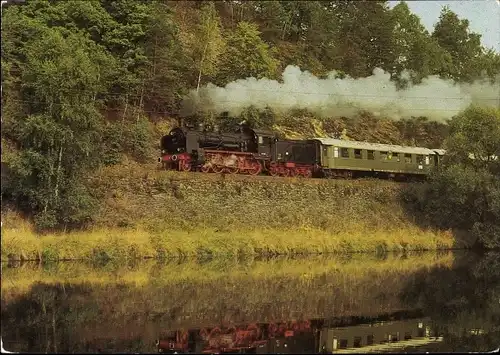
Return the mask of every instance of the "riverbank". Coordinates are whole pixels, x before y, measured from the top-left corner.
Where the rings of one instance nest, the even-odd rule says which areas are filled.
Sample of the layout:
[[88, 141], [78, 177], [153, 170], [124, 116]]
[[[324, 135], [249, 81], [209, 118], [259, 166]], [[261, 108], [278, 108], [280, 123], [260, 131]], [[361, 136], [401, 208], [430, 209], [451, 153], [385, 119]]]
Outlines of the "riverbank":
[[468, 247], [450, 232], [421, 228], [406, 212], [401, 203], [401, 191], [403, 184], [380, 180], [337, 180], [257, 177], [156, 171], [156, 165], [143, 166], [132, 164], [103, 169], [88, 182], [102, 203], [91, 229], [69, 233], [54, 233], [41, 236], [34, 233], [31, 224], [12, 212], [2, 213], [2, 260], [14, 259], [44, 260], [49, 261], [87, 259], [93, 260], [183, 257], [236, 257], [246, 255], [283, 255], [424, 250], [436, 250]]

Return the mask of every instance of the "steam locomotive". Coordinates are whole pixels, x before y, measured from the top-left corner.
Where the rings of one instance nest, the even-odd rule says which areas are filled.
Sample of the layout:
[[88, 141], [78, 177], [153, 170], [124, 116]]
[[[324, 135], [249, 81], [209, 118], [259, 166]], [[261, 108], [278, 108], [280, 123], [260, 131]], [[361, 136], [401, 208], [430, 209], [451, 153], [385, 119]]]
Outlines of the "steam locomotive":
[[264, 171], [274, 176], [278, 175], [289, 176], [299, 175], [310, 177], [319, 170], [317, 158], [317, 145], [313, 142], [298, 140], [280, 140], [277, 135], [270, 131], [253, 129], [248, 125], [243, 123], [235, 126], [233, 130], [228, 130], [223, 132], [216, 128], [211, 130], [202, 126], [197, 129], [178, 127], [171, 130], [168, 135], [162, 137], [161, 142], [162, 156], [159, 160], [165, 170], [195, 171], [236, 174], [241, 173], [257, 175]]
[[202, 126], [197, 128], [181, 126], [173, 129], [161, 139], [162, 156], [158, 160], [166, 170], [213, 172], [218, 173], [258, 175], [264, 173], [274, 176], [294, 177], [292, 176], [333, 178], [370, 177], [397, 178], [399, 177], [425, 178], [433, 168], [439, 166], [445, 153], [443, 150], [353, 141], [329, 138], [317, 138], [301, 140], [282, 139], [271, 131], [252, 129], [247, 123], [240, 123], [231, 129], [221, 130], [216, 127], [212, 129]]

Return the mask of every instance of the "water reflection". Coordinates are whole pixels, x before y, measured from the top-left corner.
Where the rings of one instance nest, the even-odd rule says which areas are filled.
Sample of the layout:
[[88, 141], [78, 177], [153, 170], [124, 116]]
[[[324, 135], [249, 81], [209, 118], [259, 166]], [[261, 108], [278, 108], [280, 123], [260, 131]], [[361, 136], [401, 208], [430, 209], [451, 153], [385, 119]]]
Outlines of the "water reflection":
[[144, 263], [124, 267], [109, 265], [100, 268], [79, 264], [61, 264], [42, 268], [29, 266], [2, 269], [2, 336], [5, 349], [12, 351], [51, 352], [185, 352], [222, 353], [226, 352], [263, 353], [300, 353], [370, 351], [399, 351], [403, 348], [414, 351], [451, 350], [488, 351], [500, 346], [500, 284], [498, 255], [479, 256], [470, 254], [461, 256], [446, 254], [428, 254], [404, 258], [391, 256], [383, 260], [370, 258], [279, 260], [242, 263], [174, 264]]
[[396, 314], [381, 320], [373, 320], [359, 324], [362, 320], [353, 318], [349, 321], [338, 319], [320, 319], [274, 323], [267, 323], [184, 330], [165, 332], [157, 341], [157, 351], [161, 353], [313, 353], [344, 353], [364, 351], [379, 351], [396, 350], [409, 346], [423, 345], [442, 341], [442, 337], [431, 334], [431, 323], [430, 318], [417, 318], [409, 320], [396, 320]]

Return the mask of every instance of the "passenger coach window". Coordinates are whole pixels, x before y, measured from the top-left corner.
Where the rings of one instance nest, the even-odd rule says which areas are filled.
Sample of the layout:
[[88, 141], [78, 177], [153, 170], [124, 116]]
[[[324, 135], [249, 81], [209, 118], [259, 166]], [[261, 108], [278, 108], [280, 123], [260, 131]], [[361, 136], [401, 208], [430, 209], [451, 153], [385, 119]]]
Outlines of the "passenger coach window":
[[362, 159], [362, 151], [359, 149], [355, 149], [354, 152], [355, 158], [358, 159]]
[[405, 154], [405, 162], [408, 163], [412, 163], [412, 158], [411, 154]]
[[383, 160], [387, 160], [388, 156], [388, 153], [386, 152], [380, 152], [380, 159]]
[[368, 150], [367, 153], [368, 153], [367, 156], [368, 160], [374, 160], [374, 151]]
[[341, 148], [341, 157], [344, 158], [349, 158], [349, 153], [348, 148]]
[[392, 156], [394, 159], [395, 160], [398, 162], [400, 162], [400, 160], [399, 153], [392, 153]]

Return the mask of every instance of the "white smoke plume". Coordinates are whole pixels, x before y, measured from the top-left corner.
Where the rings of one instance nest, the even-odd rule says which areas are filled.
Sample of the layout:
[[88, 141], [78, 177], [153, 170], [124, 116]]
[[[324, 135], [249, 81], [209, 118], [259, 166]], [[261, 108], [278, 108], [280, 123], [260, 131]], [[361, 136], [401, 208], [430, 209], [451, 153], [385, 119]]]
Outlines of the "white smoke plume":
[[[191, 114], [197, 111], [211, 111], [217, 114], [227, 111], [231, 115], [237, 116], [246, 108], [252, 106], [262, 110], [267, 107], [279, 112], [295, 109], [306, 109], [322, 117], [352, 116], [360, 111], [368, 111], [375, 115], [396, 119], [425, 116], [432, 120], [444, 122], [466, 108], [472, 103], [483, 106], [500, 106], [500, 77], [493, 83], [487, 80], [478, 81], [472, 84], [458, 84], [450, 80], [443, 80], [436, 76], [426, 77], [419, 85], [411, 85], [403, 90], [398, 90], [395, 82], [390, 80], [390, 75], [377, 67], [370, 77], [355, 79], [348, 77], [342, 79], [336, 78], [337, 72], [331, 71], [325, 79], [318, 78], [306, 71], [301, 71], [297, 66], [287, 66], [282, 75], [282, 83], [275, 80], [250, 78], [237, 80], [228, 84], [224, 87], [218, 87], [212, 84], [201, 87], [199, 91], [193, 90], [188, 94], [183, 103], [183, 114]], [[403, 74], [409, 77], [409, 72]]]

